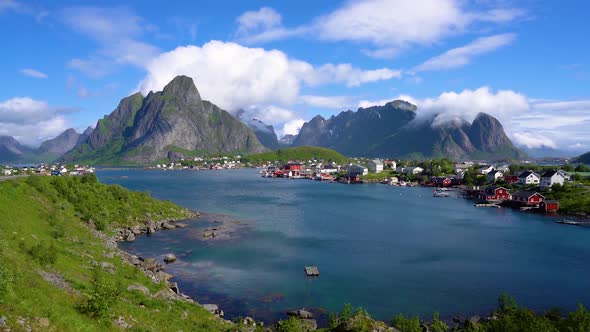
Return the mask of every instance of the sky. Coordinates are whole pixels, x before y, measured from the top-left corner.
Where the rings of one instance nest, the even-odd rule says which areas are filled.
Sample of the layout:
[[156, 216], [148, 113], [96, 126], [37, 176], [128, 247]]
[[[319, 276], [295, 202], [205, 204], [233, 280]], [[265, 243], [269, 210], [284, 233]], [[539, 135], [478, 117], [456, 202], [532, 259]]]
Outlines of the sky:
[[135, 92], [160, 91], [176, 74], [192, 77], [202, 97], [231, 112], [244, 109], [248, 117], [255, 117], [274, 126], [279, 136], [297, 133], [303, 122], [318, 114], [329, 117], [345, 110], [382, 104], [399, 98], [417, 104], [419, 115], [438, 114], [441, 122], [459, 119], [470, 121], [480, 112], [489, 113], [500, 120], [510, 138], [519, 146], [531, 148], [553, 148], [576, 153], [590, 150], [590, 46], [588, 42], [590, 1], [482, 0], [233, 1], [110, 1], [40, 1], [0, 0], [0, 27], [2, 88], [0, 92], [0, 135], [9, 135], [32, 147], [72, 127], [81, 132], [115, 109], [120, 99]]

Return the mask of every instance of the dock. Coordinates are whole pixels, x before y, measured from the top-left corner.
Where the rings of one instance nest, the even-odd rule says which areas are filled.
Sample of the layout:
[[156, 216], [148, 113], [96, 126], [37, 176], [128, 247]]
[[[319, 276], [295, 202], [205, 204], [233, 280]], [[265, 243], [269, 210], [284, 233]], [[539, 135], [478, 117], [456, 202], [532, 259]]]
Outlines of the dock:
[[317, 267], [315, 266], [305, 266], [305, 272], [307, 276], [319, 276], [319, 271]]
[[500, 208], [502, 207], [496, 204], [490, 203], [477, 203], [473, 205], [476, 207], [489, 207]]

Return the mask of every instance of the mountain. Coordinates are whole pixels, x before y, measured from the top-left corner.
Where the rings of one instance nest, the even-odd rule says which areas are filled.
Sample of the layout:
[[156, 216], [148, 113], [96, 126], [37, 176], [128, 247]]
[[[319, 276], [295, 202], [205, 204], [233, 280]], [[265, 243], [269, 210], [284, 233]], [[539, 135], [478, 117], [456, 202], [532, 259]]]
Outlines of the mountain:
[[294, 146], [312, 145], [330, 148], [349, 156], [416, 158], [447, 157], [459, 160], [468, 159], [516, 159], [524, 157], [523, 153], [515, 147], [506, 135], [500, 122], [488, 114], [480, 113], [471, 124], [465, 121], [454, 121], [436, 125], [433, 118], [416, 118], [417, 107], [405, 101], [395, 100], [384, 105], [365, 108], [359, 108], [357, 112], [347, 111], [327, 119], [318, 115], [303, 125], [298, 136], [293, 143]]
[[8, 136], [0, 136], [0, 163], [16, 163], [20, 162], [29, 157], [32, 151], [33, 150], [20, 144], [14, 137]]
[[590, 152], [585, 153], [575, 158], [572, 162], [577, 163], [581, 163], [590, 165]]
[[297, 135], [290, 134], [286, 134], [279, 140], [279, 144], [282, 146], [290, 146], [293, 144], [297, 137]]
[[263, 146], [272, 150], [279, 148], [279, 142], [276, 134], [272, 125], [267, 125], [257, 118], [253, 118], [244, 122], [255, 134], [258, 139]]
[[192, 79], [186, 76], [177, 76], [159, 92], [150, 92], [145, 98], [139, 92], [121, 100], [117, 108], [109, 115], [98, 121], [97, 126], [85, 141], [64, 156], [63, 161], [82, 161], [99, 164], [139, 164], [153, 162], [167, 158], [171, 159], [203, 153], [228, 153], [232, 152], [249, 153], [262, 152], [266, 150], [259, 141], [253, 131], [235, 117], [208, 101], [202, 100]]
[[65, 131], [56, 137], [47, 141], [43, 142], [37, 150], [38, 155], [52, 156], [54, 157], [46, 160], [51, 161], [60, 157], [74, 148], [78, 144], [80, 140], [81, 134], [77, 133], [74, 129], [70, 128]]

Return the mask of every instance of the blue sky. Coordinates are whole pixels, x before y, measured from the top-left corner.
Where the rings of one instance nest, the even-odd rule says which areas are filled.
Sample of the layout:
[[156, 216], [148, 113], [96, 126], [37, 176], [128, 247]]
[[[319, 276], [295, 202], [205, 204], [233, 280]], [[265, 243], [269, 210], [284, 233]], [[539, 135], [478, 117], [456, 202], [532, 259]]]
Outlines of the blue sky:
[[175, 75], [184, 74], [192, 77], [203, 97], [231, 111], [246, 109], [248, 115], [274, 125], [279, 135], [296, 132], [303, 122], [318, 114], [328, 117], [341, 111], [403, 98], [417, 104], [422, 114], [440, 114], [441, 122], [458, 118], [470, 121], [481, 110], [500, 118], [509, 135], [517, 144], [533, 148], [542, 146], [578, 151], [590, 150], [590, 47], [587, 42], [589, 2], [583, 1], [535, 1], [473, 0], [272, 1], [177, 1], [165, 4], [153, 1], [114, 2], [69, 1], [35, 2], [0, 0], [0, 37], [3, 47], [0, 67], [5, 83], [0, 91], [0, 135], [10, 135], [31, 146], [70, 127], [82, 130], [113, 110], [120, 99], [136, 91], [160, 90]]

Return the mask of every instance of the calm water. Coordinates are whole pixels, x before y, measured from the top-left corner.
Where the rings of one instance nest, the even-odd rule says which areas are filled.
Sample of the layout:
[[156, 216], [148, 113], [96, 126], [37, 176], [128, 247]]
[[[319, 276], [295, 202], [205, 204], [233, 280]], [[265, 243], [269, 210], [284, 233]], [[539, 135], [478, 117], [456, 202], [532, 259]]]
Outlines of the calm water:
[[[443, 315], [484, 313], [494, 307], [498, 296], [504, 291], [512, 295], [521, 303], [537, 309], [559, 306], [572, 310], [578, 302], [590, 305], [590, 229], [559, 225], [552, 218], [505, 209], [475, 208], [471, 202], [458, 198], [433, 198], [431, 189], [393, 187], [382, 185], [342, 185], [303, 180], [263, 179], [252, 169], [230, 171], [180, 171], [98, 170], [98, 176], [103, 182], [116, 183], [135, 190], [149, 191], [157, 198], [170, 200], [196, 210], [225, 215], [227, 220], [240, 220], [237, 236], [230, 240], [203, 241], [198, 230], [209, 226], [221, 216], [210, 215], [191, 223], [191, 228], [164, 232], [122, 246], [144, 257], [160, 257], [170, 251], [180, 257], [178, 262], [169, 266], [168, 271], [174, 275], [182, 291], [195, 297], [200, 303], [218, 303], [229, 317], [251, 315], [270, 322], [282, 316], [287, 309], [301, 307], [339, 311], [346, 302], [363, 307], [380, 319], [390, 319], [394, 313], [427, 314], [438, 311]], [[303, 273], [304, 265], [318, 265], [321, 276], [309, 280]]]

